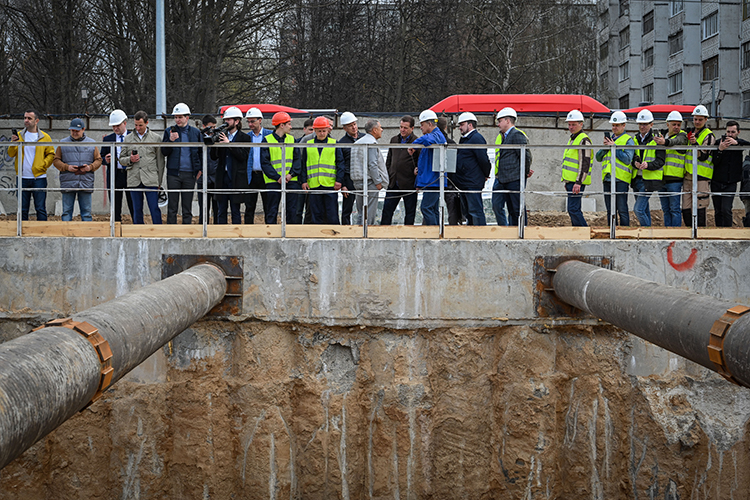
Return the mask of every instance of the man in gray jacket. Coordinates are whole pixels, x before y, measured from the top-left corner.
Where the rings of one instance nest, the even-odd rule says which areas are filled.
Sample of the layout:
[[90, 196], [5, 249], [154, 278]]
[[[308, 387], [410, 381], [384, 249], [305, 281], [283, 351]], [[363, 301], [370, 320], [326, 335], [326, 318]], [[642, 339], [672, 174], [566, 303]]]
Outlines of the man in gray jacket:
[[155, 146], [141, 146], [140, 143], [156, 143], [161, 142], [161, 136], [152, 131], [148, 127], [148, 114], [144, 111], [138, 111], [134, 116], [134, 131], [125, 137], [119, 161], [127, 170], [127, 187], [139, 191], [131, 191], [131, 197], [134, 211], [133, 224], [144, 224], [143, 195], [145, 194], [153, 224], [162, 224], [162, 215], [158, 203], [158, 189], [162, 182], [165, 162], [159, 147]]
[[[356, 191], [356, 199], [357, 215], [355, 224], [362, 224], [363, 217], [364, 193], [360, 193], [364, 188], [364, 179], [365, 151], [367, 151], [367, 174], [368, 188], [367, 221], [368, 225], [374, 225], [376, 219], [378, 199], [378, 192], [388, 180], [383, 178], [387, 173], [385, 163], [378, 147], [353, 147], [351, 154], [350, 174]], [[365, 135], [354, 143], [355, 145], [364, 144], [377, 144], [377, 140], [381, 138], [383, 130], [379, 121], [370, 119], [365, 126]]]
[[83, 120], [76, 118], [71, 121], [69, 128], [70, 136], [61, 140], [61, 142], [70, 142], [76, 144], [75, 146], [58, 146], [53, 163], [60, 172], [59, 179], [62, 192], [62, 202], [63, 206], [62, 221], [72, 221], [75, 200], [77, 196], [82, 221], [91, 221], [91, 202], [94, 183], [94, 172], [101, 166], [102, 160], [99, 150], [94, 146], [85, 146], [79, 143], [96, 142], [85, 135], [85, 128]]

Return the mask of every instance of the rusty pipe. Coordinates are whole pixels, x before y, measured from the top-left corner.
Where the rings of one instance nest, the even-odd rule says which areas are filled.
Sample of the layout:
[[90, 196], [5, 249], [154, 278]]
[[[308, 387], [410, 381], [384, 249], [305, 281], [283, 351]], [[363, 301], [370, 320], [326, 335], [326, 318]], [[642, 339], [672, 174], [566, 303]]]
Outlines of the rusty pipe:
[[[76, 314], [63, 326], [48, 326], [0, 345], [0, 469], [86, 406], [110, 385], [118, 380], [172, 339], [206, 314], [223, 299], [226, 289], [226, 280], [223, 272], [212, 264], [201, 264], [166, 279]], [[85, 331], [94, 328], [97, 332], [88, 338], [70, 326]], [[106, 342], [95, 349], [93, 338], [98, 335]], [[111, 357], [103, 363], [103, 351], [111, 352]]]
[[553, 280], [554, 293], [563, 301], [663, 348], [693, 361], [724, 376], [731, 381], [750, 388], [750, 319], [749, 308], [729, 301], [678, 289], [577, 261], [565, 261], [557, 267]]

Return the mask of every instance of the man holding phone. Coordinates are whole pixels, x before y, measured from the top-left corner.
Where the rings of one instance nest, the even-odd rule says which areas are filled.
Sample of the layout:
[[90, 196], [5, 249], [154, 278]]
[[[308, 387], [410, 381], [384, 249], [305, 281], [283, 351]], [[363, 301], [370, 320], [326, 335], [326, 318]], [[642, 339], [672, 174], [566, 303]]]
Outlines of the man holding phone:
[[127, 187], [127, 172], [124, 167], [120, 164], [119, 159], [122, 149], [121, 144], [129, 133], [127, 129], [127, 116], [125, 112], [119, 109], [116, 109], [110, 113], [108, 125], [112, 127], [113, 133], [103, 137], [103, 142], [111, 142], [119, 144], [112, 148], [108, 146], [102, 147], [101, 154], [103, 159], [103, 163], [106, 167], [115, 169], [115, 191], [113, 197], [110, 184], [111, 182], [111, 175], [108, 169], [105, 169], [106, 185], [109, 191], [109, 198], [111, 203], [114, 198], [114, 213], [115, 221], [121, 222], [121, 217], [123, 194], [124, 192], [129, 212], [133, 215], [133, 206], [131, 198], [131, 193], [122, 191]]
[[596, 160], [602, 162], [602, 178], [605, 204], [607, 209], [607, 215], [608, 223], [611, 224], [611, 203], [610, 199], [611, 185], [611, 172], [613, 163], [615, 172], [616, 212], [619, 216], [620, 226], [630, 226], [627, 195], [633, 176], [632, 160], [634, 155], [634, 149], [615, 149], [615, 158], [613, 162], [611, 158], [611, 146], [618, 146], [635, 145], [632, 137], [625, 132], [627, 117], [622, 111], [615, 111], [611, 116], [609, 122], [612, 128], [612, 133], [606, 132], [603, 144], [607, 149], [600, 149], [596, 154]]
[[[167, 224], [176, 224], [178, 208], [181, 201], [182, 213], [182, 224], [192, 224], [192, 207], [193, 191], [202, 171], [202, 156], [200, 147], [184, 147], [162, 146], [161, 151], [166, 158], [168, 197], [169, 195], [167, 220]], [[189, 125], [190, 113], [189, 107], [183, 103], [179, 103], [173, 107], [173, 116], [175, 124], [165, 130], [162, 142], [167, 143], [202, 143], [202, 135], [198, 129]]]
[[33, 143], [38, 142], [51, 142], [50, 136], [38, 128], [39, 114], [34, 110], [29, 110], [24, 113], [24, 128], [20, 133], [13, 128], [11, 140], [15, 145], [8, 147], [8, 155], [15, 159], [16, 174], [21, 176], [22, 188], [22, 220], [28, 220], [31, 199], [33, 196], [37, 221], [47, 221], [46, 200], [46, 192], [47, 182], [46, 173], [53, 162], [55, 153], [53, 146], [24, 146], [22, 150], [23, 163], [19, 170], [18, 149], [17, 142]]
[[148, 128], [148, 114], [144, 111], [138, 111], [134, 116], [134, 132], [126, 136], [119, 157], [119, 162], [127, 171], [127, 188], [139, 190], [130, 192], [133, 208], [133, 224], [144, 224], [143, 198], [144, 194], [149, 208], [153, 224], [162, 224], [162, 216], [158, 201], [158, 189], [162, 182], [165, 162], [159, 147], [155, 146], [142, 146], [141, 143], [156, 143], [161, 142], [160, 136]]
[[[697, 218], [697, 227], [706, 227], [706, 210], [709, 205], [709, 182], [713, 176], [713, 150], [697, 150], [697, 199], [698, 203]], [[709, 114], [705, 106], [697, 105], [692, 113], [695, 130], [688, 130], [688, 141], [689, 145], [713, 146], [715, 142], [715, 137], [713, 133], [707, 126]], [[692, 227], [693, 154], [693, 150], [688, 150], [685, 155], [685, 175], [683, 180], [682, 215], [685, 226]]]
[[63, 221], [72, 221], [75, 201], [77, 197], [82, 221], [92, 221], [91, 204], [95, 176], [94, 172], [101, 166], [102, 160], [98, 148], [94, 146], [84, 146], [85, 143], [96, 142], [91, 138], [86, 136], [83, 119], [75, 118], [70, 123], [69, 127], [70, 135], [60, 141], [75, 144], [68, 146], [59, 146], [56, 151], [53, 164], [60, 171], [59, 180], [62, 191]]

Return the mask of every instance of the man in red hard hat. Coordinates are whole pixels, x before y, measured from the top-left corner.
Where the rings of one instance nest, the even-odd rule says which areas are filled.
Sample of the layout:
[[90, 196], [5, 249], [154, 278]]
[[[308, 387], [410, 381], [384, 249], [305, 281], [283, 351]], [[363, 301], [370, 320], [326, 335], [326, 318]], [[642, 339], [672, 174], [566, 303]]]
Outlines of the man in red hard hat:
[[[303, 189], [322, 192], [323, 194], [312, 193], [310, 199], [310, 208], [313, 224], [339, 224], [337, 197], [336, 191], [340, 190], [344, 179], [345, 167], [343, 154], [340, 148], [330, 147], [314, 147], [308, 146], [302, 150], [301, 157], [302, 168], [300, 178]], [[314, 138], [308, 140], [305, 144], [336, 144], [336, 140], [330, 137], [331, 123], [326, 117], [320, 116], [315, 119], [313, 123]]]
[[[261, 148], [261, 165], [268, 194], [268, 209], [265, 214], [265, 224], [276, 224], [281, 196], [281, 187], [282, 181], [286, 183], [286, 223], [293, 223], [297, 208], [298, 192], [301, 188], [298, 178], [300, 171], [300, 165], [299, 150], [293, 147], [295, 140], [291, 134], [292, 124], [290, 115], [285, 112], [277, 112], [272, 118], [273, 132], [263, 138], [262, 143], [274, 144], [278, 146]], [[281, 143], [288, 146], [282, 148]]]

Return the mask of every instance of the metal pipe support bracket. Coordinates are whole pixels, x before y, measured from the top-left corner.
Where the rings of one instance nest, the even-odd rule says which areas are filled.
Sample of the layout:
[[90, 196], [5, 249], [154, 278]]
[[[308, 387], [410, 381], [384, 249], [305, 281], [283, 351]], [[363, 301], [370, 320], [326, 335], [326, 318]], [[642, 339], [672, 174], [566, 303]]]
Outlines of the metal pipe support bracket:
[[96, 393], [86, 407], [99, 399], [104, 391], [111, 385], [114, 370], [111, 365], [112, 353], [110, 346], [107, 340], [101, 336], [97, 328], [86, 322], [77, 322], [69, 318], [58, 319], [52, 320], [33, 330], [34, 331], [49, 327], [63, 327], [73, 330], [87, 340], [95, 350], [99, 358], [101, 364], [100, 379]]
[[714, 323], [710, 331], [709, 345], [707, 346], [709, 358], [716, 366], [717, 372], [730, 382], [740, 385], [738, 381], [733, 376], [727, 367], [723, 349], [723, 345], [725, 340], [725, 336], [735, 321], [750, 310], [748, 306], [738, 305], [728, 309], [719, 319], [717, 319]]

